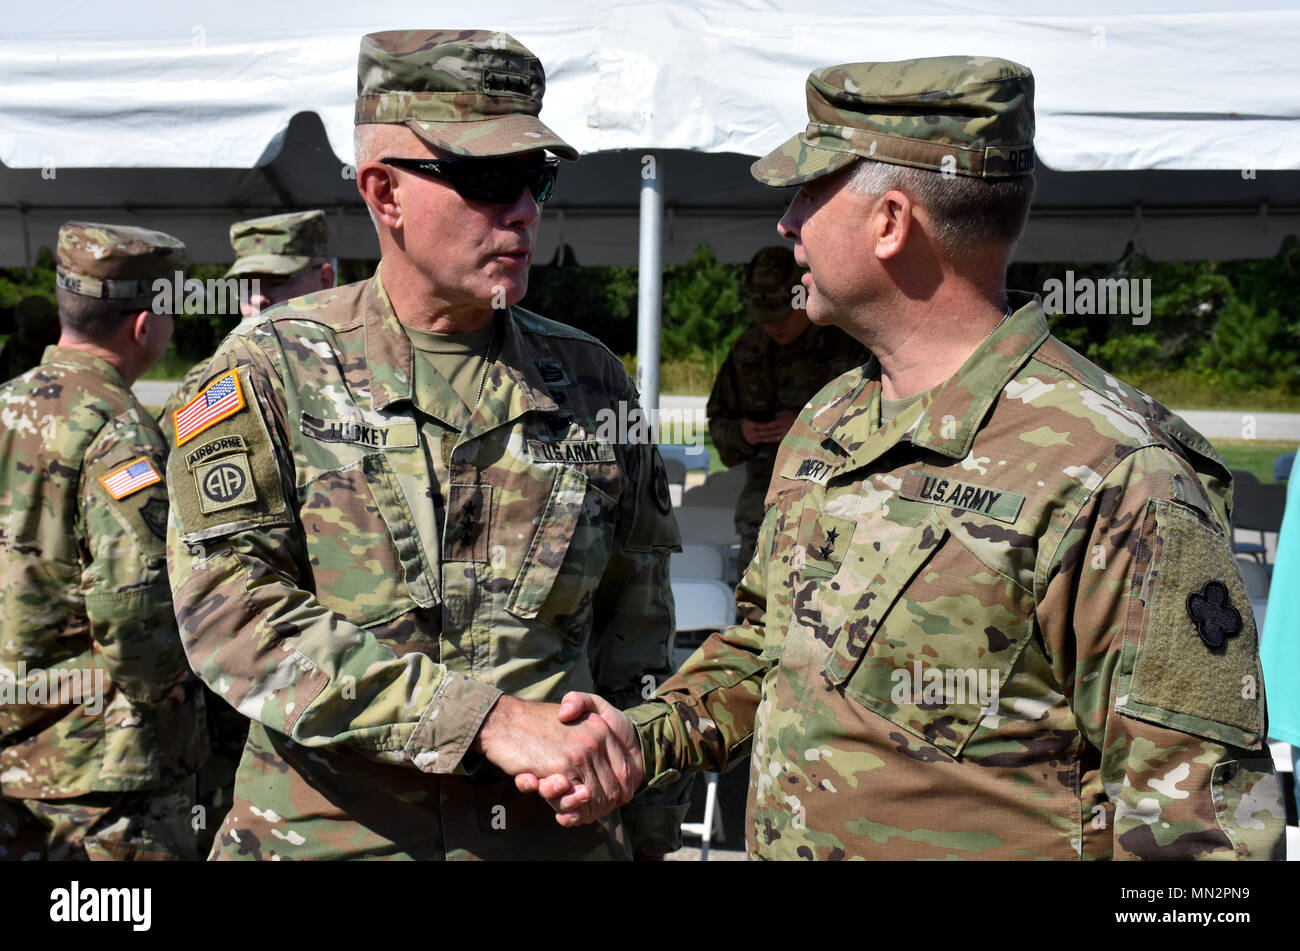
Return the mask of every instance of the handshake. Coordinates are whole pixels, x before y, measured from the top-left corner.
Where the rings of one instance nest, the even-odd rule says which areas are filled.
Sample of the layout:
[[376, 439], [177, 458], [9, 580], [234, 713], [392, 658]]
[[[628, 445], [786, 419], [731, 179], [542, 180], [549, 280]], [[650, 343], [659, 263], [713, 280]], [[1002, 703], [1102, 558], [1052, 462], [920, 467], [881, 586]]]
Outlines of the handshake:
[[559, 705], [525, 701], [504, 694], [485, 718], [472, 747], [508, 775], [514, 776], [517, 788], [523, 793], [539, 793], [555, 809], [560, 826], [571, 827], [593, 822], [631, 799], [645, 776], [638, 735], [631, 721], [619, 710], [597, 695], [569, 692]]

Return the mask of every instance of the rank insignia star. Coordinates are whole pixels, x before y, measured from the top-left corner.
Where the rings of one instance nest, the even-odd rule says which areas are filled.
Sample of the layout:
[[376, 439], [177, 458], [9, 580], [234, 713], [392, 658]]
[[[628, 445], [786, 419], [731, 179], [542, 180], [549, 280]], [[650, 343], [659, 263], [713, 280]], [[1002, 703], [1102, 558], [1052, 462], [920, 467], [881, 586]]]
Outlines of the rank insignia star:
[[1221, 647], [1225, 642], [1226, 638], [1238, 634], [1243, 626], [1240, 612], [1232, 605], [1227, 587], [1220, 580], [1211, 580], [1206, 582], [1201, 591], [1193, 591], [1187, 596], [1186, 603], [1187, 610], [1203, 642], [1212, 649]]
[[832, 546], [828, 545], [823, 547], [819, 550], [818, 557], [822, 560], [828, 560], [832, 550]]
[[838, 537], [838, 533], [837, 529], [833, 528], [827, 533], [828, 548], [833, 546]]

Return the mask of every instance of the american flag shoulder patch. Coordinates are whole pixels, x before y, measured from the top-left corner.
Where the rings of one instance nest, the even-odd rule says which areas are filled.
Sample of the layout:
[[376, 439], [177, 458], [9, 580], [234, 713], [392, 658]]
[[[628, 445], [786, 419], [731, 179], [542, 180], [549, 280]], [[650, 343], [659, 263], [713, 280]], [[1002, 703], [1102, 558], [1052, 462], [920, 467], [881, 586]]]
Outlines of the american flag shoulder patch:
[[115, 500], [120, 500], [143, 488], [162, 481], [162, 477], [147, 457], [141, 457], [100, 478], [101, 483]]
[[184, 406], [174, 412], [175, 445], [179, 447], [190, 439], [245, 408], [246, 404], [237, 371], [230, 370], [213, 381]]

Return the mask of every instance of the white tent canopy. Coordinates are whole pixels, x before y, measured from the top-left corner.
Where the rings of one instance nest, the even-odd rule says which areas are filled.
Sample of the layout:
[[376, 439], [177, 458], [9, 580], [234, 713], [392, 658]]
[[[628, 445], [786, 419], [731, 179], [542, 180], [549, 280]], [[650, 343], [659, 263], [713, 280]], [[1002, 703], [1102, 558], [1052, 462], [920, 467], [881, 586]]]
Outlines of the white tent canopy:
[[1039, 199], [1019, 257], [1030, 260], [1115, 259], [1135, 235], [1152, 258], [1270, 256], [1286, 234], [1300, 231], [1300, 12], [1281, 2], [1146, 4], [1093, 0], [1086, 15], [1062, 0], [1031, 0], [1013, 5], [931, 1], [899, 6], [859, 0], [823, 0], [812, 12], [791, 2], [629, 2], [605, 6], [504, 0], [492, 5], [487, 23], [457, 7], [390, 2], [379, 17], [354, 3], [320, 0], [288, 16], [284, 6], [244, 0], [193, 3], [51, 0], [8, 9], [0, 55], [0, 266], [26, 263], [68, 217], [137, 220], [182, 236], [195, 260], [227, 260], [226, 230], [231, 219], [302, 207], [328, 208], [335, 254], [377, 256], [373, 232], [348, 175], [358, 39], [365, 32], [402, 26], [503, 28], [540, 55], [549, 73], [544, 119], [586, 156], [562, 172], [559, 196], [547, 209], [538, 260], [546, 260], [560, 241], [574, 247], [579, 263], [631, 263], [637, 253], [638, 196], [646, 154], [655, 154], [663, 205], [664, 261], [678, 263], [705, 241], [724, 259], [739, 260], [774, 238], [773, 226], [789, 194], [750, 181], [746, 165], [806, 123], [802, 84], [809, 69], [838, 62], [960, 53], [998, 55], [1030, 65], [1037, 78]]

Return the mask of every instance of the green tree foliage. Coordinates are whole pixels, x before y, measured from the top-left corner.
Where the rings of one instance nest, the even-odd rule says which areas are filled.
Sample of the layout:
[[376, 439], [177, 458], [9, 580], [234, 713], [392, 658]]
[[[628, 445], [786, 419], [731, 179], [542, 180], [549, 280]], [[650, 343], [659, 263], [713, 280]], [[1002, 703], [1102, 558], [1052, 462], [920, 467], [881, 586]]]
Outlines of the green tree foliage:
[[[1075, 263], [1013, 265], [1007, 286], [1042, 292], [1047, 279], [1063, 280], [1068, 269], [1079, 279], [1130, 278], [1151, 279], [1152, 309], [1150, 323], [1136, 326], [1125, 316], [1056, 316], [1051, 318], [1052, 332], [1102, 366], [1147, 389], [1168, 403], [1211, 405], [1230, 399], [1266, 408], [1300, 404], [1300, 241], [1290, 236], [1272, 259], [1222, 262], [1150, 262], [1133, 247], [1115, 264]], [[665, 380], [682, 379], [694, 391], [706, 391], [728, 348], [746, 325], [741, 284], [745, 265], [721, 264], [707, 246], [700, 246], [686, 264], [667, 268], [664, 274], [662, 340]], [[620, 355], [636, 350], [637, 269], [632, 267], [582, 267], [566, 246], [551, 263], [534, 267], [523, 306], [591, 333]], [[25, 295], [42, 294], [54, 299], [55, 270], [53, 253], [42, 248], [33, 267], [0, 270], [0, 335], [11, 329], [12, 309]], [[206, 358], [240, 317], [200, 311], [178, 318], [173, 346], [177, 364]], [[373, 274], [375, 261], [341, 260], [341, 281], [356, 280]], [[226, 265], [190, 265], [186, 276], [203, 280], [222, 277]], [[668, 365], [687, 371], [673, 377]]]
[[56, 264], [53, 252], [47, 248], [43, 248], [38, 252], [36, 262], [31, 270], [17, 268], [0, 270], [0, 334], [8, 334], [14, 331], [14, 308], [26, 296], [46, 296], [52, 304], [56, 304], [54, 289]]
[[744, 266], [719, 264], [710, 248], [701, 244], [687, 264], [666, 269], [663, 292], [663, 321], [661, 355], [667, 359], [707, 359], [719, 365], [731, 344], [745, 328], [746, 316], [741, 291]]
[[[1288, 236], [1275, 258], [1263, 260], [1216, 262], [1150, 262], [1132, 247], [1116, 265], [1077, 263], [1012, 265], [1007, 286], [1043, 293], [1046, 280], [1065, 280], [1066, 271], [1073, 271], [1076, 283], [1082, 279], [1125, 278], [1151, 281], [1151, 320], [1138, 326], [1125, 316], [1055, 315], [1049, 319], [1054, 334], [1105, 368], [1154, 391], [1153, 396], [1175, 401], [1215, 402], [1229, 398], [1263, 401], [1268, 406], [1280, 399], [1294, 403], [1300, 387], [1300, 241]], [[1165, 380], [1172, 386], [1169, 396], [1159, 392]]]
[[619, 355], [636, 350], [636, 329], [637, 269], [629, 267], [581, 267], [576, 262], [571, 248], [563, 245], [551, 263], [533, 267], [529, 277], [529, 287], [521, 306], [547, 317], [569, 324], [595, 336]]

